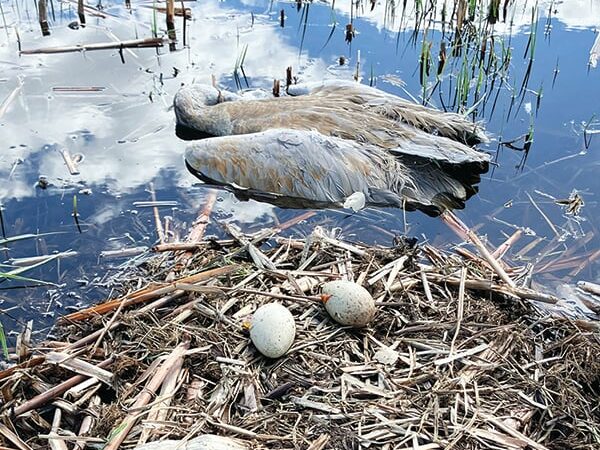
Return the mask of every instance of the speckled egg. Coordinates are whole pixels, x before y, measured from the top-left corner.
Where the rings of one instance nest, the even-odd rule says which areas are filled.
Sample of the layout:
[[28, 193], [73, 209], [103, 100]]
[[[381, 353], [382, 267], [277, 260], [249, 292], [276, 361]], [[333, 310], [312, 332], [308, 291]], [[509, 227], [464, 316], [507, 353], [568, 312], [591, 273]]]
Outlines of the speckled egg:
[[342, 280], [338, 280], [325, 283], [322, 288], [323, 300], [325, 303], [325, 307], [330, 316], [337, 322], [341, 324], [356, 327], [365, 327], [373, 318], [376, 311], [375, 301], [369, 292], [363, 287], [354, 282]]
[[295, 322], [293, 317], [289, 310], [281, 304], [275, 303], [271, 303], [262, 306], [257, 309], [253, 315], [250, 325], [250, 337], [257, 350], [265, 356], [272, 358], [277, 358], [285, 354], [289, 349], [293, 343], [295, 336]]

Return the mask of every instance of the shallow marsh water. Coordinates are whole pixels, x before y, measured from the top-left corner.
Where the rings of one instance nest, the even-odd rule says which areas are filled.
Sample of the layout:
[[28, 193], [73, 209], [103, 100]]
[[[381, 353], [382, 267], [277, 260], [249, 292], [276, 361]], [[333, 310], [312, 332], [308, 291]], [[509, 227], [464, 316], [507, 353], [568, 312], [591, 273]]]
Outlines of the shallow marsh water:
[[[171, 216], [173, 233], [183, 235], [210, 192], [185, 170], [182, 155], [187, 143], [175, 137], [171, 99], [181, 84], [196, 81], [210, 83], [212, 74], [225, 87], [236, 89], [235, 69], [243, 54], [243, 72], [237, 71], [242, 86], [270, 88], [273, 78], [285, 78], [285, 67], [292, 66], [299, 81], [338, 77], [352, 79], [360, 52], [359, 72], [363, 83], [372, 83], [384, 90], [422, 100], [423, 85], [432, 105], [451, 108], [463, 61], [450, 57], [437, 88], [435, 75], [440, 41], [450, 41], [450, 28], [439, 24], [443, 1], [436, 4], [436, 20], [415, 32], [418, 13], [414, 1], [396, 7], [392, 15], [391, 1], [351, 8], [351, 2], [319, 3], [274, 3], [259, 1], [187, 2], [193, 17], [187, 24], [188, 45], [170, 53], [168, 48], [123, 50], [124, 65], [118, 50], [19, 56], [16, 30], [23, 49], [152, 37], [153, 20], [162, 34], [165, 16], [153, 13], [152, 2], [135, 2], [130, 10], [122, 3], [102, 2], [102, 18], [87, 14], [87, 27], [74, 30], [68, 25], [77, 19], [76, 4], [53, 2], [50, 17], [51, 36], [42, 38], [33, 1], [0, 0], [6, 25], [0, 26], [0, 197], [6, 237], [30, 233], [59, 233], [0, 246], [3, 260], [73, 250], [79, 255], [55, 261], [22, 275], [60, 285], [23, 289], [33, 283], [6, 280], [0, 284], [0, 307], [6, 312], [0, 319], [9, 333], [20, 330], [24, 320], [33, 319], [38, 330], [66, 311], [102, 299], [110, 293], [103, 282], [124, 260], [101, 258], [101, 251], [152, 245], [157, 238], [151, 209], [138, 207], [135, 202], [150, 200], [153, 188], [157, 199], [178, 204], [160, 209], [162, 217]], [[522, 258], [536, 264], [537, 280], [550, 285], [559, 281], [598, 280], [600, 139], [593, 135], [600, 127], [600, 71], [587, 64], [600, 22], [600, 2], [579, 0], [566, 2], [539, 1], [534, 61], [524, 97], [517, 95], [528, 68], [534, 2], [513, 1], [507, 21], [494, 24], [495, 49], [513, 48], [509, 67], [479, 105], [477, 119], [485, 122], [493, 140], [486, 149], [497, 155], [497, 165], [481, 182], [479, 192], [458, 215], [496, 246], [519, 227], [527, 231], [515, 248], [514, 254], [539, 237], [544, 240]], [[289, 232], [298, 236], [315, 224], [341, 228], [345, 237], [369, 243], [390, 244], [394, 234], [406, 233], [441, 245], [458, 241], [443, 224], [420, 213], [370, 209], [352, 215], [339, 211], [322, 211]], [[222, 234], [219, 222], [233, 221], [249, 232], [299, 214], [256, 202], [243, 202], [221, 190], [208, 234]], [[586, 203], [578, 217], [569, 216], [550, 198], [565, 199], [576, 189]], [[527, 134], [533, 126], [535, 136], [526, 160], [521, 152], [497, 145]], [[424, 40], [431, 45], [433, 68], [425, 81], [418, 67]], [[83, 156], [77, 176], [70, 176], [61, 154], [61, 149]], [[479, 69], [470, 71], [466, 109], [475, 103]], [[345, 42], [345, 29], [351, 18], [356, 32], [350, 43]], [[563, 269], [554, 262], [565, 253], [574, 262]], [[36, 185], [41, 174], [51, 183], [45, 190]], [[73, 221], [75, 195], [81, 232]], [[178, 38], [182, 38], [182, 18], [176, 20]], [[71, 87], [95, 87], [88, 92], [75, 92]], [[280, 10], [284, 10], [284, 27], [280, 26]]]

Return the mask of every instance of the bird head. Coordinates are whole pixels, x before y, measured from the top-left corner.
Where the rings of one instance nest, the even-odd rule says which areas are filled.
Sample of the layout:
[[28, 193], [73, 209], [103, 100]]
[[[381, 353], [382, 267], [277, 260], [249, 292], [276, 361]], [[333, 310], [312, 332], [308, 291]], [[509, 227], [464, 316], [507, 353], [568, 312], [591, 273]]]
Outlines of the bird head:
[[237, 94], [224, 90], [219, 89], [211, 85], [203, 84], [192, 84], [181, 87], [175, 95], [173, 104], [177, 122], [177, 125], [209, 134], [212, 134], [210, 128], [212, 121], [209, 117], [210, 107], [226, 102], [239, 100], [241, 98]]

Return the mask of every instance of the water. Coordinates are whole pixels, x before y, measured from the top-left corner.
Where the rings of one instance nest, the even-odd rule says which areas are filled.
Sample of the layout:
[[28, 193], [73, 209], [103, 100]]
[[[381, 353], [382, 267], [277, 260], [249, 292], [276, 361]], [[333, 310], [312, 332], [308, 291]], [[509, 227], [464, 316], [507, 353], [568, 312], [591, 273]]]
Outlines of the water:
[[[234, 90], [237, 84], [270, 89], [273, 78], [283, 78], [289, 65], [300, 81], [354, 77], [360, 51], [359, 74], [364, 84], [372, 83], [384, 90], [422, 100], [423, 86], [418, 60], [424, 42], [431, 42], [432, 67], [424, 85], [431, 104], [451, 108], [463, 61], [449, 57], [440, 85], [434, 89], [440, 41], [449, 43], [451, 29], [440, 24], [443, 1], [438, 2], [435, 22], [417, 26], [413, 1], [405, 12], [399, 4], [393, 16], [390, 2], [350, 9], [350, 2], [300, 4], [257, 1], [189, 2], [193, 17], [187, 28], [188, 47], [169, 53], [168, 48], [123, 50], [124, 65], [118, 50], [18, 56], [17, 29], [22, 49], [71, 45], [151, 37], [154, 18], [150, 2], [136, 3], [130, 12], [122, 3], [102, 2], [104, 19], [87, 14], [87, 27], [74, 30], [67, 25], [76, 20], [76, 5], [54, 3], [50, 13], [51, 36], [42, 38], [33, 1], [0, 0], [6, 25], [0, 28], [0, 103], [0, 187], [4, 231], [7, 237], [28, 233], [59, 233], [9, 244], [1, 260], [74, 250], [79, 254], [22, 274], [58, 285], [32, 288], [33, 281], [7, 280], [0, 284], [1, 321], [8, 332], [19, 331], [24, 320], [34, 319], [36, 330], [48, 325], [56, 315], [106, 297], [111, 291], [101, 282], [126, 260], [100, 258], [101, 251], [153, 245], [157, 236], [151, 209], [134, 207], [134, 202], [150, 200], [153, 188], [157, 199], [178, 203], [161, 209], [161, 217], [169, 216], [174, 235], [183, 235], [210, 192], [185, 170], [182, 157], [186, 144], [175, 136], [171, 99], [181, 84], [195, 81], [210, 83], [212, 75], [224, 86]], [[470, 200], [460, 217], [496, 246], [519, 227], [526, 231], [513, 255], [539, 236], [541, 243], [520, 259], [535, 264], [537, 279], [549, 285], [560, 280], [598, 280], [598, 180], [600, 139], [592, 133], [599, 129], [600, 69], [589, 68], [588, 59], [600, 20], [600, 1], [539, 2], [534, 60], [524, 96], [517, 96], [528, 67], [534, 2], [516, 1], [508, 13], [514, 24], [496, 23], [496, 53], [502, 55], [501, 47], [512, 48], [510, 65], [479, 105], [477, 120], [483, 120], [493, 139], [487, 150], [497, 154], [497, 166], [481, 181], [479, 195]], [[302, 235], [315, 223], [341, 228], [347, 238], [389, 245], [394, 234], [405, 232], [440, 245], [458, 240], [437, 220], [415, 213], [388, 210], [367, 210], [351, 216], [343, 212], [322, 211], [290, 232]], [[227, 192], [220, 192], [209, 233], [221, 234], [220, 222], [233, 220], [249, 232], [299, 214], [256, 202], [241, 202]], [[569, 216], [552, 198], [566, 199], [576, 189], [586, 203], [578, 217]], [[523, 153], [497, 145], [527, 134], [533, 128], [535, 137], [525, 161]], [[70, 176], [60, 150], [83, 156], [78, 176]], [[467, 108], [476, 103], [478, 68], [471, 72]], [[356, 34], [349, 44], [343, 39], [351, 15]], [[157, 28], [164, 32], [164, 15], [156, 14]], [[42, 190], [37, 183], [41, 175], [51, 184]], [[244, 53], [243, 72], [233, 74]], [[74, 221], [74, 196], [81, 230]], [[88, 92], [76, 92], [73, 87], [95, 87]], [[566, 266], [557, 265], [558, 258], [571, 258]], [[280, 10], [285, 14], [284, 26], [280, 27]], [[182, 18], [176, 20], [180, 40]]]

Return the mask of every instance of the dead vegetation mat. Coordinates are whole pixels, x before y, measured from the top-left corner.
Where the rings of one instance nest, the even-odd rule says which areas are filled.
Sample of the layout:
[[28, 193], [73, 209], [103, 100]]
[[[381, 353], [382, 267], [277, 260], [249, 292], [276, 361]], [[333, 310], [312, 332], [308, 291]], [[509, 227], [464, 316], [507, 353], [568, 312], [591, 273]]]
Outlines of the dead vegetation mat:
[[[60, 338], [22, 351], [19, 364], [0, 373], [1, 416], [0, 439], [8, 448], [134, 448], [141, 443], [165, 439], [188, 439], [204, 432], [238, 438], [249, 448], [281, 449], [435, 448], [478, 449], [585, 449], [600, 448], [600, 342], [597, 328], [543, 312], [534, 304], [492, 288], [495, 274], [482, 260], [460, 256], [401, 239], [390, 249], [346, 243], [320, 229], [305, 239], [279, 238], [274, 231], [250, 236], [235, 232], [230, 240], [206, 241], [191, 247], [163, 248], [120, 279], [125, 296], [65, 317], [58, 329]], [[276, 301], [287, 306], [296, 319], [296, 340], [287, 355], [275, 360], [264, 358], [255, 349], [241, 323], [261, 304]], [[353, 279], [370, 290], [377, 302], [377, 316], [366, 329], [350, 329], [332, 321], [319, 300], [320, 285], [327, 280]], [[469, 279], [488, 283], [490, 289], [469, 290]]]

